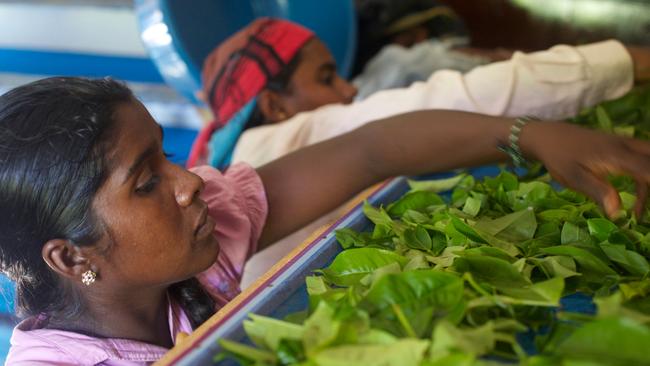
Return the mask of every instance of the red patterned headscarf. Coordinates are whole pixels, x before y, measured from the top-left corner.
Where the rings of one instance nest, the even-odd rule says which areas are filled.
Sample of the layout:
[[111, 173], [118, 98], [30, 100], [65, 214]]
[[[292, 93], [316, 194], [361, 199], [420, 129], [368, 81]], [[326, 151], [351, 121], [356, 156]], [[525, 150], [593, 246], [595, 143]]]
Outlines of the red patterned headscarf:
[[313, 32], [293, 22], [272, 18], [261, 18], [254, 21], [222, 43], [210, 53], [204, 62], [202, 73], [203, 92], [216, 119], [200, 132], [192, 148], [187, 166], [192, 166], [206, 157], [208, 141], [215, 131], [227, 124], [230, 119], [264, 89], [268, 80], [280, 74], [308, 40], [314, 36]]

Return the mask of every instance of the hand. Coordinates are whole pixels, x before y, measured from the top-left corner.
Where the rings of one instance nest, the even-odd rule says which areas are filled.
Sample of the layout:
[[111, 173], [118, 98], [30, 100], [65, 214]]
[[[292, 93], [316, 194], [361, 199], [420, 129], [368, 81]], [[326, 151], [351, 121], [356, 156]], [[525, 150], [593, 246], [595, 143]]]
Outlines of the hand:
[[645, 205], [650, 177], [650, 143], [644, 141], [607, 134], [559, 122], [535, 122], [523, 127], [520, 144], [524, 154], [529, 154], [542, 162], [557, 181], [567, 187], [583, 192], [598, 202], [610, 218], [615, 218], [622, 208], [619, 194], [607, 180], [608, 174], [627, 175], [633, 178], [636, 183], [637, 198], [635, 209], [636, 217], [641, 217]]

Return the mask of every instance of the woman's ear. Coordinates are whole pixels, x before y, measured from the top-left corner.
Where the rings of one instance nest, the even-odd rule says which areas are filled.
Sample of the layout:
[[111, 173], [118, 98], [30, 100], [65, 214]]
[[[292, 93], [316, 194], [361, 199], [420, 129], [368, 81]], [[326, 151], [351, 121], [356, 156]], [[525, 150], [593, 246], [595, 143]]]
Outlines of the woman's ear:
[[42, 249], [42, 257], [50, 268], [62, 276], [70, 279], [74, 281], [80, 281], [82, 274], [90, 269], [90, 260], [85, 256], [80, 248], [72, 244], [70, 241], [61, 239], [54, 239], [46, 242]]
[[265, 89], [258, 94], [257, 99], [257, 105], [267, 123], [274, 123], [283, 121], [290, 117], [286, 104], [286, 102], [283, 96], [276, 92]]

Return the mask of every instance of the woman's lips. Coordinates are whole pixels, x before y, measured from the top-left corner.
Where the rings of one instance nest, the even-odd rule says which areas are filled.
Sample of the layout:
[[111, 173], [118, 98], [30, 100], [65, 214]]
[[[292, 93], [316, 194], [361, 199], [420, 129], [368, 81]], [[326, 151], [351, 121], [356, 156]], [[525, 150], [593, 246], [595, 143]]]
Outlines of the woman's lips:
[[203, 239], [207, 237], [212, 234], [213, 230], [214, 230], [215, 224], [214, 220], [209, 216], [205, 216], [207, 217], [203, 220], [203, 223], [199, 226], [195, 232], [195, 237], [198, 239]]
[[211, 234], [214, 228], [215, 223], [213, 219], [208, 215], [208, 209], [204, 206], [199, 216], [199, 218], [194, 231], [194, 235], [197, 239], [201, 239], [206, 237]]
[[204, 206], [200, 212], [197, 224], [195, 225], [194, 236], [195, 234], [195, 237], [205, 224], [207, 220], [207, 207]]

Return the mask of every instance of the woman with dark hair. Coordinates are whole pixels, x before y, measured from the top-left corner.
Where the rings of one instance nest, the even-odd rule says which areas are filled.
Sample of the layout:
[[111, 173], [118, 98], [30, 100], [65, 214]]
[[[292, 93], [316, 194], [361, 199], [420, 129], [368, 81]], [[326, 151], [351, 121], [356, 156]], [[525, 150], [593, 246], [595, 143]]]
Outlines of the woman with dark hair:
[[542, 123], [449, 111], [422, 111], [384, 119], [289, 155], [255, 170], [246, 164], [235, 164], [223, 173], [206, 166], [189, 171], [168, 161], [162, 149], [162, 130], [126, 87], [116, 81], [73, 78], [50, 78], [27, 84], [0, 96], [0, 258], [3, 271], [17, 283], [17, 313], [25, 319], [15, 328], [7, 365], [145, 365], [158, 359], [175, 343], [180, 332], [190, 332], [238, 293], [243, 262], [253, 253], [325, 213], [370, 184], [398, 174], [416, 174], [506, 160], [508, 156], [541, 160], [558, 181], [594, 197], [610, 217], [622, 206], [617, 192], [605, 180], [609, 174], [627, 174], [638, 180], [637, 215], [643, 211], [650, 175], [650, 143], [608, 135], [561, 123]]

